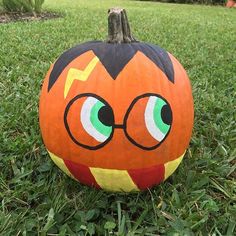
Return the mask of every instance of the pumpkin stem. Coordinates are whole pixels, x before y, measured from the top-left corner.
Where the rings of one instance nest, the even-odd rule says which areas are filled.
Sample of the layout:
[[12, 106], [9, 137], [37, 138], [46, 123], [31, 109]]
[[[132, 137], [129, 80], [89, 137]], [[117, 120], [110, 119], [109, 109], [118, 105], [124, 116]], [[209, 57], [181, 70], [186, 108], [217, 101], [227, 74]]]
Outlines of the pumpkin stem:
[[108, 38], [107, 42], [110, 43], [124, 43], [139, 42], [132, 36], [131, 32], [127, 16], [125, 9], [119, 8], [112, 8], [108, 10]]

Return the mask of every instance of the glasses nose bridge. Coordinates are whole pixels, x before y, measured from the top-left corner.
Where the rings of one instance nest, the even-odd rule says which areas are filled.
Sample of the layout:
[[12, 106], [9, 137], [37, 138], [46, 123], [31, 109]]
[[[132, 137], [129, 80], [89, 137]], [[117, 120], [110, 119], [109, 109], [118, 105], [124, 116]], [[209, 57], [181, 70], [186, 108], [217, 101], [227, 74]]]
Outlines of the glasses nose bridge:
[[120, 108], [118, 105], [118, 111], [116, 108], [112, 107], [114, 119], [113, 127], [116, 128], [120, 129], [123, 128], [124, 124], [125, 117], [127, 112], [127, 110], [123, 109], [125, 108], [119, 109]]
[[114, 124], [114, 129], [125, 129], [125, 128], [124, 124]]

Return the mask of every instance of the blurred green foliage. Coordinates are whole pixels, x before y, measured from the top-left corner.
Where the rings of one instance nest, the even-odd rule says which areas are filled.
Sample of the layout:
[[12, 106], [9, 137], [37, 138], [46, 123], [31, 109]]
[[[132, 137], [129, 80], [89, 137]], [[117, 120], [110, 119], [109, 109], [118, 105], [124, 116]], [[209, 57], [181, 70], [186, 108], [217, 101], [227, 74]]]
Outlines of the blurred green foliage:
[[44, 0], [2, 0], [2, 4], [4, 9], [9, 12], [23, 12], [36, 13], [40, 13], [42, 9], [42, 6], [44, 2]]

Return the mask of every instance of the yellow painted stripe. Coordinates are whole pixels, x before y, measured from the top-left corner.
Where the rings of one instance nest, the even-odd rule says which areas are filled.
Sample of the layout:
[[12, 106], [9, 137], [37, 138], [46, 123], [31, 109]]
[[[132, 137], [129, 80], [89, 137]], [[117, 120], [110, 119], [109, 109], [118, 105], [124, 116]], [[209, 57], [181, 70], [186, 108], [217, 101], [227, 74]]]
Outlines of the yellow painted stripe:
[[51, 158], [56, 165], [65, 173], [72, 178], [76, 180], [75, 178], [68, 169], [65, 164], [63, 160], [63, 159], [60, 158], [54, 154], [47, 150]]
[[172, 161], [168, 162], [164, 164], [165, 168], [165, 180], [171, 175], [172, 175], [177, 168], [181, 162], [183, 158], [186, 151], [180, 156], [180, 157]]
[[114, 170], [97, 168], [91, 167], [90, 170], [94, 177], [96, 181], [99, 185], [100, 187], [106, 190], [113, 191], [121, 191], [128, 192], [135, 191], [139, 191], [138, 187], [135, 184], [131, 178], [126, 170]]
[[89, 63], [86, 68], [82, 71], [74, 68], [70, 68], [68, 72], [65, 84], [64, 91], [64, 97], [65, 99], [71, 87], [74, 80], [86, 81], [91, 73], [95, 67], [99, 60], [98, 57], [95, 56]]

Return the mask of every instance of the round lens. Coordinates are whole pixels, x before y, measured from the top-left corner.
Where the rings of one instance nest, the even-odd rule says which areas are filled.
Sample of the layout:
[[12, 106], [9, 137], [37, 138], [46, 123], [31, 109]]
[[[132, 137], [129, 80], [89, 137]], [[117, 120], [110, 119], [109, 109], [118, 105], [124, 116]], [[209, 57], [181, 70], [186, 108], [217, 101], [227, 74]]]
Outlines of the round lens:
[[160, 145], [164, 140], [167, 136], [171, 128], [172, 120], [172, 114], [171, 107], [165, 99], [159, 95], [155, 94], [145, 94], [136, 98], [131, 104], [125, 117], [125, 132], [128, 138], [132, 143], [141, 148], [146, 150], [150, 150], [154, 149]]
[[83, 94], [77, 96], [70, 101], [66, 108], [65, 113], [64, 119], [66, 128], [70, 136], [75, 143], [86, 148], [91, 149], [97, 149], [105, 145], [111, 138], [113, 134], [114, 118], [113, 110], [105, 100], [98, 96], [93, 94]]

